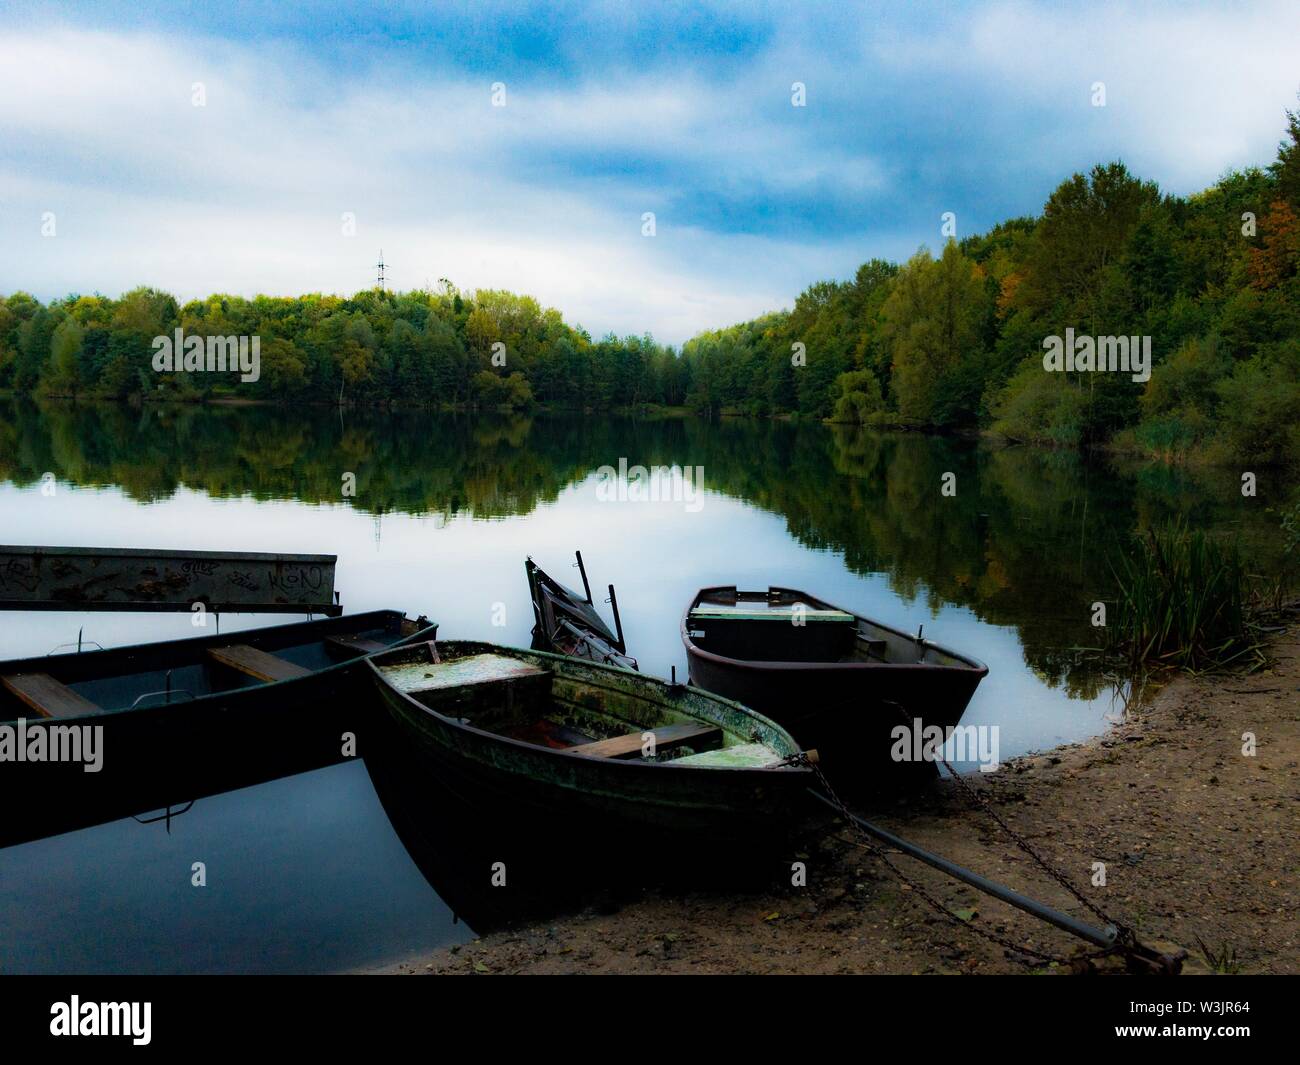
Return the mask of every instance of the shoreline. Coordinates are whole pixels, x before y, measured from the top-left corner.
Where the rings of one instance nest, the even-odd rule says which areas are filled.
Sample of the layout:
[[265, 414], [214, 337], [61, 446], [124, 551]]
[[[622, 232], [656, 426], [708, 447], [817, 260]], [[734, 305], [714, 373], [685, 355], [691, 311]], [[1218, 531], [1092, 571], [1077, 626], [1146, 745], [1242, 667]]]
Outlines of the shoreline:
[[[1291, 611], [1288, 631], [1269, 640], [1269, 666], [1252, 674], [1180, 675], [1110, 729], [1092, 740], [1010, 760], [996, 773], [968, 778], [1001, 816], [1104, 911], [1134, 928], [1143, 941], [1172, 943], [1189, 951], [1184, 972], [1294, 973], [1300, 971], [1300, 932], [1295, 924], [1296, 812], [1300, 797], [1300, 613]], [[382, 974], [591, 973], [920, 974], [1069, 972], [1074, 968], [1020, 957], [934, 912], [876, 858], [848, 842], [842, 823], [807, 841], [808, 886], [722, 895], [648, 892], [610, 913], [585, 912], [493, 933], [470, 943], [398, 958], [357, 971]], [[907, 839], [1067, 912], [1089, 916], [947, 780], [925, 793], [863, 812]], [[966, 921], [1043, 953], [1071, 956], [1089, 949], [1053, 928], [907, 859], [894, 856], [900, 867]], [[1091, 887], [1095, 862], [1105, 862], [1107, 887]], [[1257, 736], [1256, 756], [1242, 754], [1242, 734]], [[1123, 971], [1121, 963], [1107, 958], [1098, 969]]]
[[[389, 400], [374, 402], [348, 400], [342, 404], [328, 399], [295, 400], [287, 397], [247, 398], [227, 393], [185, 398], [142, 396], [123, 398], [37, 394], [0, 388], [0, 399], [19, 400], [35, 404], [52, 403], [69, 406], [112, 406], [134, 408], [254, 408], [360, 412], [401, 410], [461, 416], [502, 416], [521, 417], [594, 414], [645, 421], [672, 420], [739, 421], [818, 425], [833, 429], [859, 429], [878, 434], [910, 434], [982, 445], [992, 448], [1020, 448], [1106, 457], [1112, 460], [1199, 471], [1235, 470], [1241, 463], [1240, 458], [1208, 456], [1202, 447], [1177, 450], [1152, 450], [1115, 437], [1088, 445], [1069, 445], [1042, 439], [1014, 439], [983, 425], [944, 426], [896, 421], [865, 423], [835, 420], [786, 411], [758, 414], [731, 408], [703, 412], [683, 405], [614, 406], [610, 407], [560, 406], [543, 402], [521, 407], [500, 407], [487, 405], [404, 402]], [[1268, 470], [1287, 470], [1293, 467], [1288, 461], [1254, 462], [1255, 466]]]

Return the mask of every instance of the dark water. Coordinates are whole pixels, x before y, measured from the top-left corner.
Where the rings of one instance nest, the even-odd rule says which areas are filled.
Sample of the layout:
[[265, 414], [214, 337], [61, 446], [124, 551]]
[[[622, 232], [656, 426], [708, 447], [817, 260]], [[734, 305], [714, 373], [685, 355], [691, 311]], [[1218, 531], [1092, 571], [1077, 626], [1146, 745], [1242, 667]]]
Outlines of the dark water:
[[[132, 818], [0, 850], [0, 970], [7, 972], [289, 972], [349, 969], [417, 948], [468, 939], [470, 934], [430, 888], [394, 834], [362, 762], [351, 762], [200, 800], [170, 823], [141, 824]], [[206, 886], [191, 885], [193, 862], [204, 863]]]
[[[397, 608], [438, 619], [443, 634], [526, 646], [532, 621], [522, 565], [525, 554], [575, 584], [568, 562], [581, 547], [594, 586], [615, 582], [629, 645], [647, 673], [686, 675], [677, 622], [692, 593], [703, 584], [788, 585], [959, 649], [991, 667], [962, 723], [998, 725], [1001, 758], [1095, 735], [1123, 712], [1125, 691], [1077, 649], [1097, 644], [1090, 604], [1113, 596], [1110, 563], [1139, 527], [1178, 515], [1210, 528], [1236, 528], [1260, 567], [1276, 564], [1274, 522], [1254, 500], [1242, 499], [1236, 471], [1195, 475], [1152, 466], [1126, 468], [1069, 454], [790, 424], [571, 417], [508, 419], [319, 410], [70, 408], [0, 403], [0, 543], [337, 553], [338, 587], [346, 611]], [[478, 929], [507, 918], [514, 903], [487, 886], [494, 830], [426, 795], [405, 769], [351, 762], [201, 799], [168, 827], [129, 819], [0, 850], [0, 966], [2, 970], [290, 971], [356, 967], [470, 935], [453, 908]], [[0, 614], [0, 657], [41, 654], [78, 636], [107, 645], [195, 635], [187, 615]], [[703, 467], [703, 494], [694, 502], [602, 501], [597, 469], [627, 464]], [[548, 884], [570, 902], [592, 901], [573, 879]], [[228, 616], [223, 631], [286, 619]], [[207, 863], [208, 887], [189, 886], [193, 861]], [[955, 496], [941, 494], [945, 474], [954, 474]], [[1260, 499], [1269, 498], [1269, 473], [1260, 471]], [[355, 475], [356, 496], [342, 494], [348, 474]]]

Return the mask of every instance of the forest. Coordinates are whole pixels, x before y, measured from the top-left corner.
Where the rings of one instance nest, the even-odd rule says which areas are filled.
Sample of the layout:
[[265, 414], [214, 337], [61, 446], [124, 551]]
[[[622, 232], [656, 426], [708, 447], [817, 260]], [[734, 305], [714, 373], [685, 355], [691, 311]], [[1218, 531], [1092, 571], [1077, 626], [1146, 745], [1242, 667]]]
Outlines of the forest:
[[[861, 266], [852, 281], [817, 283], [799, 296], [793, 309], [696, 337], [684, 344], [689, 403], [699, 409], [800, 414], [851, 423], [991, 432], [1008, 440], [1074, 447], [1104, 446], [1163, 458], [1295, 463], [1300, 456], [1300, 116], [1288, 111], [1286, 135], [1271, 166], [1227, 173], [1213, 186], [1188, 198], [1166, 195], [1117, 161], [1068, 178], [1050, 195], [1039, 217], [1005, 221], [983, 234], [948, 241], [936, 257], [925, 247], [902, 266], [875, 258]], [[1045, 372], [1044, 341], [1069, 329], [1093, 337], [1149, 336], [1154, 364], [1149, 381], [1136, 384], [1128, 373]]]
[[[936, 255], [924, 247], [903, 265], [871, 258], [848, 280], [815, 282], [788, 309], [694, 337], [678, 352], [648, 335], [595, 339], [531, 297], [491, 289], [462, 294], [454, 285], [402, 293], [373, 289], [349, 297], [317, 294], [290, 297], [217, 295], [183, 304], [164, 292], [142, 286], [117, 298], [75, 294], [44, 304], [22, 291], [0, 299], [0, 389], [51, 397], [197, 401], [228, 396], [295, 403], [408, 404], [469, 408], [629, 409], [680, 405], [702, 414], [802, 417], [865, 425], [987, 433], [1013, 441], [1072, 447], [1103, 447], [1172, 460], [1293, 464], [1300, 461], [1300, 111], [1288, 112], [1284, 137], [1270, 165], [1225, 173], [1212, 187], [1189, 197], [1169, 195], [1115, 161], [1071, 176], [1052, 192], [1038, 217], [1010, 219], [979, 235], [948, 239]], [[152, 339], [178, 328], [188, 335], [261, 337], [259, 380], [242, 384], [235, 375], [154, 372]], [[1044, 370], [1044, 342], [1069, 330], [1091, 337], [1148, 337], [1155, 362], [1149, 381], [1135, 382], [1128, 373]]]
[[[680, 404], [685, 400], [683, 368], [675, 352], [647, 337], [593, 339], [532, 298], [501, 291], [481, 291], [465, 296], [447, 281], [440, 289], [399, 293], [372, 288], [348, 298], [318, 294], [291, 297], [215, 295], [182, 305], [165, 292], [141, 286], [119, 298], [72, 295], [44, 306], [24, 292], [0, 300], [0, 388], [41, 395], [106, 399], [201, 400], [223, 396], [299, 403], [313, 401], [365, 405], [397, 402], [461, 408], [512, 408], [541, 403], [562, 407], [634, 407], [648, 403]], [[154, 337], [170, 337], [178, 327], [187, 336], [259, 336], [260, 370], [257, 381], [243, 382], [233, 373], [181, 372], [158, 374], [152, 365]]]

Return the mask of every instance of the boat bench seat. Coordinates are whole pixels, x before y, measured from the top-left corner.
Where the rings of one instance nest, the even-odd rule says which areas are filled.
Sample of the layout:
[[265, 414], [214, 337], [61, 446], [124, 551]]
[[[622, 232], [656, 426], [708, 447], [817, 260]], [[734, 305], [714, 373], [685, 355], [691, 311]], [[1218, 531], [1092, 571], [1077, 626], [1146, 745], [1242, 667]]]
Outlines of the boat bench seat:
[[779, 764], [781, 757], [762, 743], [751, 743], [719, 748], [715, 750], [696, 753], [676, 759], [673, 765], [706, 768], [763, 768]]
[[643, 735], [647, 733], [654, 737], [656, 752], [673, 748], [689, 742], [702, 743], [721, 737], [721, 730], [718, 726], [695, 722], [690, 722], [639, 731], [620, 736], [566, 748], [567, 752], [607, 758], [623, 758], [640, 754], [645, 742]]
[[482, 653], [435, 663], [422, 661], [397, 663], [380, 667], [393, 686], [409, 694], [460, 689], [467, 686], [490, 685], [506, 682], [540, 678], [550, 679], [550, 672], [528, 662], [502, 655]]
[[311, 670], [251, 646], [238, 644], [208, 649], [208, 655], [216, 662], [267, 683], [298, 678], [309, 674]]
[[325, 642], [330, 649], [344, 653], [351, 656], [371, 654], [387, 649], [389, 645], [360, 635], [351, 634], [330, 636], [326, 638]]
[[0, 682], [23, 702], [42, 716], [51, 718], [76, 716], [97, 711], [101, 708], [48, 674], [42, 673], [9, 674], [0, 678]]
[[509, 717], [529, 707], [542, 707], [548, 700], [553, 680], [552, 672], [511, 656], [482, 653], [437, 662], [421, 661], [402, 661], [379, 666], [391, 686], [411, 696], [428, 708], [452, 717], [475, 719], [477, 724], [483, 725], [480, 715], [494, 715], [504, 711]]

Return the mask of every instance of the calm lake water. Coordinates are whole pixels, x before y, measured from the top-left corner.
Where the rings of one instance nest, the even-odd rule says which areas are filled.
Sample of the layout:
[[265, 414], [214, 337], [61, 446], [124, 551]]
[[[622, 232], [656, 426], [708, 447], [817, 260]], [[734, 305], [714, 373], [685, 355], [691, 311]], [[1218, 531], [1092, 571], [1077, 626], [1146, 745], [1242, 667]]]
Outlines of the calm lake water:
[[[962, 723], [999, 725], [1001, 758], [1094, 736], [1123, 713], [1124, 695], [1079, 649], [1097, 644], [1090, 604], [1113, 597], [1111, 562], [1139, 526], [1181, 515], [1207, 528], [1236, 529], [1260, 566], [1276, 563], [1263, 509], [1240, 495], [1237, 471], [1196, 474], [981, 443], [783, 423], [565, 416], [507, 418], [320, 410], [75, 408], [0, 401], [0, 543], [310, 552], [338, 554], [337, 588], [347, 613], [391, 607], [437, 619], [441, 635], [527, 646], [532, 620], [523, 570], [525, 555], [573, 585], [572, 552], [581, 548], [594, 589], [615, 583], [629, 648], [648, 674], [687, 676], [677, 623], [694, 591], [705, 584], [789, 585], [978, 657], [991, 668]], [[469, 812], [396, 796], [411, 782], [396, 769], [354, 761], [199, 800], [169, 824], [128, 819], [0, 850], [0, 971], [289, 971], [351, 968], [462, 939], [511, 915], [483, 891], [490, 852]], [[0, 613], [0, 657], [42, 654], [79, 637], [108, 646], [196, 635], [188, 615]], [[696, 501], [602, 501], [598, 468], [629, 463], [702, 468], [702, 492]], [[219, 619], [223, 632], [291, 619], [229, 615]], [[190, 864], [207, 862], [209, 887], [190, 887]], [[940, 492], [946, 474], [954, 474], [955, 496]], [[447, 811], [430, 827], [427, 809]]]

